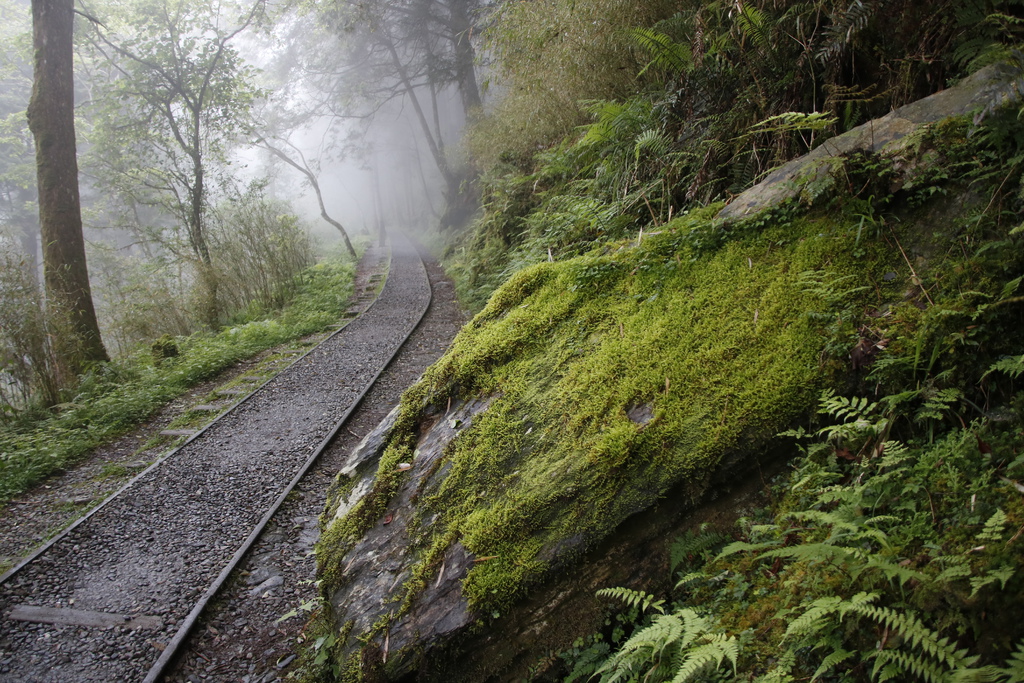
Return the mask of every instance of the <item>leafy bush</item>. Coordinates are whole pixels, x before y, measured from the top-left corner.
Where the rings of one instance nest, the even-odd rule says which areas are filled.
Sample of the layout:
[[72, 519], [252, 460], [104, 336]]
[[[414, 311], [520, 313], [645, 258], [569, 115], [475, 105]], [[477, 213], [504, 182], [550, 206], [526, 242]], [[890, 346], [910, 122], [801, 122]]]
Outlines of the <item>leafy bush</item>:
[[219, 305], [229, 318], [250, 318], [282, 307], [301, 284], [302, 274], [314, 261], [313, 244], [306, 230], [297, 217], [287, 212], [284, 204], [265, 200], [257, 188], [244, 194], [225, 208], [211, 237], [215, 276], [218, 284]]
[[235, 363], [271, 347], [321, 330], [338, 321], [350, 297], [354, 267], [351, 262], [334, 259], [307, 268], [292, 303], [277, 316], [253, 321], [226, 329], [218, 333], [200, 332], [175, 339], [180, 355], [156, 361], [148, 349], [142, 349], [107, 364], [96, 367], [82, 378], [75, 395], [57, 411], [25, 411], [8, 416], [0, 424], [0, 500], [6, 500], [56, 471], [73, 463], [95, 447], [123, 433], [151, 415], [165, 403], [197, 383], [215, 376]]

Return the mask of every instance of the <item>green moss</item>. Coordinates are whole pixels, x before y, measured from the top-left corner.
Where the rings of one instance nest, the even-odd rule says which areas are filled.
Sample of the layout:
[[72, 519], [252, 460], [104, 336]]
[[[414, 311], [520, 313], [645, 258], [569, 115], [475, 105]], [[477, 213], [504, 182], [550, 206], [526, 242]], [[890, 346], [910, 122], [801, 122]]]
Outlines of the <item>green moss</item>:
[[[443, 481], [419, 502], [423, 517], [433, 519], [430, 528], [420, 530], [423, 567], [436, 561], [452, 541], [459, 540], [478, 558], [463, 586], [472, 608], [485, 615], [501, 612], [567, 550], [589, 548], [629, 516], [681, 485], [697, 497], [728, 451], [756, 448], [813, 405], [823, 379], [846, 359], [822, 357], [829, 337], [849, 338], [853, 324], [835, 330], [819, 323], [854, 303], [808, 287], [804, 275], [811, 270], [828, 279], [852, 274], [858, 282], [881, 282], [892, 255], [872, 245], [870, 258], [854, 258], [855, 227], [819, 218], [766, 227], [704, 254], [693, 247], [692, 233], [711, 229], [702, 215], [675, 220], [639, 245], [618, 243], [589, 256], [531, 267], [515, 275], [459, 335], [450, 350], [403, 400], [402, 414], [381, 462], [374, 491], [342, 520], [330, 524], [321, 547], [321, 565], [331, 576], [347, 549], [382, 513], [404, 476], [394, 466], [413, 457], [417, 417], [428, 396], [434, 404], [489, 395], [493, 403], [451, 444], [444, 457], [449, 468]], [[892, 283], [861, 293], [877, 306], [898, 290]], [[651, 419], [635, 422], [627, 413], [644, 407]]]

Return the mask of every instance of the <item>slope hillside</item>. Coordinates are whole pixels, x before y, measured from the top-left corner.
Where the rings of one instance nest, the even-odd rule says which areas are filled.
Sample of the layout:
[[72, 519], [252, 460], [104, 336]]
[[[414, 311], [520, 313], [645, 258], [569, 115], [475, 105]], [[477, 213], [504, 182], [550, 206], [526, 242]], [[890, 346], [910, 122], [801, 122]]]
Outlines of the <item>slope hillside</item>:
[[[405, 394], [401, 406], [349, 459], [331, 497], [317, 554], [325, 609], [317, 659], [342, 680], [584, 680], [596, 672], [604, 680], [793, 680], [828, 674], [837, 680], [920, 679], [1020, 680], [1020, 531], [1024, 523], [1022, 401], [1013, 380], [1024, 371], [1021, 324], [1021, 126], [1014, 110], [999, 110], [1008, 76], [985, 72], [943, 100], [916, 105], [921, 119], [903, 118], [887, 144], [854, 144], [759, 188], [765, 194], [785, 183], [784, 199], [723, 219], [719, 203], [673, 216], [626, 239], [589, 239], [579, 255], [547, 260], [514, 272], [459, 335], [448, 353]], [[527, 217], [569, 230], [595, 214], [566, 212]], [[602, 612], [610, 597], [626, 607], [616, 618]], [[988, 112], [979, 126], [973, 111]]]

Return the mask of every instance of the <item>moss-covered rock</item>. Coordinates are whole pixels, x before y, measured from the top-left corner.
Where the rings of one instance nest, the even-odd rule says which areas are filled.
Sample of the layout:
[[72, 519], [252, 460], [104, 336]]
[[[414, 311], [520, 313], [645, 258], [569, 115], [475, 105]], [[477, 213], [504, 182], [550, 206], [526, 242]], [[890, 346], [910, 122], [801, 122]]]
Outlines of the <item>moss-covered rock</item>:
[[[576, 259], [538, 264], [514, 275], [457, 337], [450, 351], [406, 394], [392, 428], [343, 475], [327, 512], [319, 554], [323, 591], [345, 636], [336, 653], [352, 679], [399, 679], [425, 660], [447, 680], [485, 680], [532, 648], [531, 636], [544, 627], [523, 613], [543, 608], [529, 598], [553, 586], [590, 586], [566, 577], [581, 561], [613, 536], [630, 548], [629, 520], [670, 498], [673, 519], [745, 479], [759, 467], [770, 467], [775, 434], [813, 414], [822, 387], [860, 378], [894, 325], [914, 328], [928, 295], [926, 277], [943, 266], [929, 260], [935, 245], [963, 226], [972, 195], [966, 190], [948, 200], [940, 222], [928, 208], [929, 189], [950, 180], [932, 172], [967, 145], [963, 121], [944, 123], [888, 156], [840, 160], [833, 169], [847, 179], [863, 171], [884, 176], [902, 194], [879, 199], [846, 194], [833, 204], [801, 215], [790, 205], [728, 226], [715, 218], [719, 205], [678, 218], [640, 240], [605, 244]], [[451, 672], [443, 666], [446, 655], [487, 640], [491, 658]], [[874, 212], [884, 203], [903, 220], [898, 226]], [[508, 630], [508, 641], [486, 635], [489, 624]]]
[[[536, 266], [515, 276], [459, 335], [450, 351], [407, 396], [378, 468], [376, 483], [359, 502], [347, 501], [343, 517], [331, 511], [320, 553], [327, 591], [338, 614], [350, 612], [354, 571], [373, 566], [373, 603], [386, 603], [371, 619], [361, 601], [353, 634], [393, 649], [389, 660], [398, 669], [405, 668], [394, 650], [416, 642], [389, 630], [420, 619], [417, 605], [437, 607], [420, 595], [454, 580], [463, 616], [452, 622], [460, 627], [499, 616], [556, 568], [566, 567], [636, 513], [648, 508], [669, 493], [699, 502], [715, 474], [740, 476], [773, 435], [812, 407], [824, 378], [847, 363], [843, 356], [824, 353], [827, 342], [854, 334], [849, 320], [823, 334], [868, 289], [873, 307], [900, 296], [906, 283], [883, 279], [896, 266], [890, 253], [872, 246], [871, 256], [855, 257], [856, 226], [821, 217], [772, 226], [703, 255], [692, 248], [692, 232], [705, 229], [706, 217], [680, 218], [639, 245], [619, 244], [580, 259]], [[387, 566], [399, 541], [402, 546], [394, 567]]]

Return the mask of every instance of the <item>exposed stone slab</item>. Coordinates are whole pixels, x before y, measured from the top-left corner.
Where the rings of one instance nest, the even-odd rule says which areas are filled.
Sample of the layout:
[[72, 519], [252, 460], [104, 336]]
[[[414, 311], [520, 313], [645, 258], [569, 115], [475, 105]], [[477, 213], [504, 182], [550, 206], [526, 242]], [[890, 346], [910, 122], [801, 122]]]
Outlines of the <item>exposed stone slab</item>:
[[160, 431], [160, 435], [171, 436], [191, 436], [197, 433], [197, 430], [185, 429], [168, 429]]
[[159, 630], [164, 626], [160, 617], [154, 616], [140, 616], [132, 617], [123, 615], [66, 608], [53, 608], [23, 605], [17, 605], [9, 612], [8, 617], [13, 620], [37, 623], [41, 623], [99, 628], [119, 627], [133, 629], [140, 629]]
[[[359, 637], [365, 635], [380, 618], [396, 612], [396, 603], [406, 592], [405, 584], [420, 559], [414, 544], [420, 528], [431, 524], [429, 519], [417, 520], [414, 501], [421, 496], [429, 496], [444, 479], [444, 468], [438, 466], [449, 443], [491, 404], [491, 399], [474, 399], [454, 405], [443, 415], [438, 415], [421, 432], [407, 478], [382, 517], [343, 558], [344, 575], [330, 601], [339, 624], [352, 621], [353, 627], [346, 649], [350, 651], [362, 646]], [[446, 550], [441, 565], [407, 611], [384, 634], [379, 634], [371, 648], [396, 653], [410, 646], [425, 646], [469, 625], [474, 619], [462, 594], [461, 584], [476, 559], [457, 541]], [[345, 466], [349, 473], [358, 472], [357, 482], [335, 511], [335, 521], [369, 492], [376, 470], [375, 466], [397, 417], [394, 411], [377, 429], [370, 433], [354, 451]], [[398, 664], [404, 668], [412, 666], [411, 658]]]
[[339, 473], [348, 477], [352, 477], [359, 466], [365, 462], [378, 459], [382, 452], [385, 440], [397, 421], [400, 407], [396, 405], [380, 424], [364, 437], [352, 452]]
[[776, 207], [800, 195], [801, 187], [820, 178], [829, 171], [829, 160], [856, 152], [879, 152], [926, 124], [998, 106], [1007, 96], [1007, 82], [1006, 67], [995, 65], [978, 72], [956, 86], [895, 110], [889, 114], [827, 140], [807, 154], [780, 167], [768, 175], [763, 181], [743, 192], [719, 212], [718, 219], [733, 220], [749, 216], [760, 211]]

